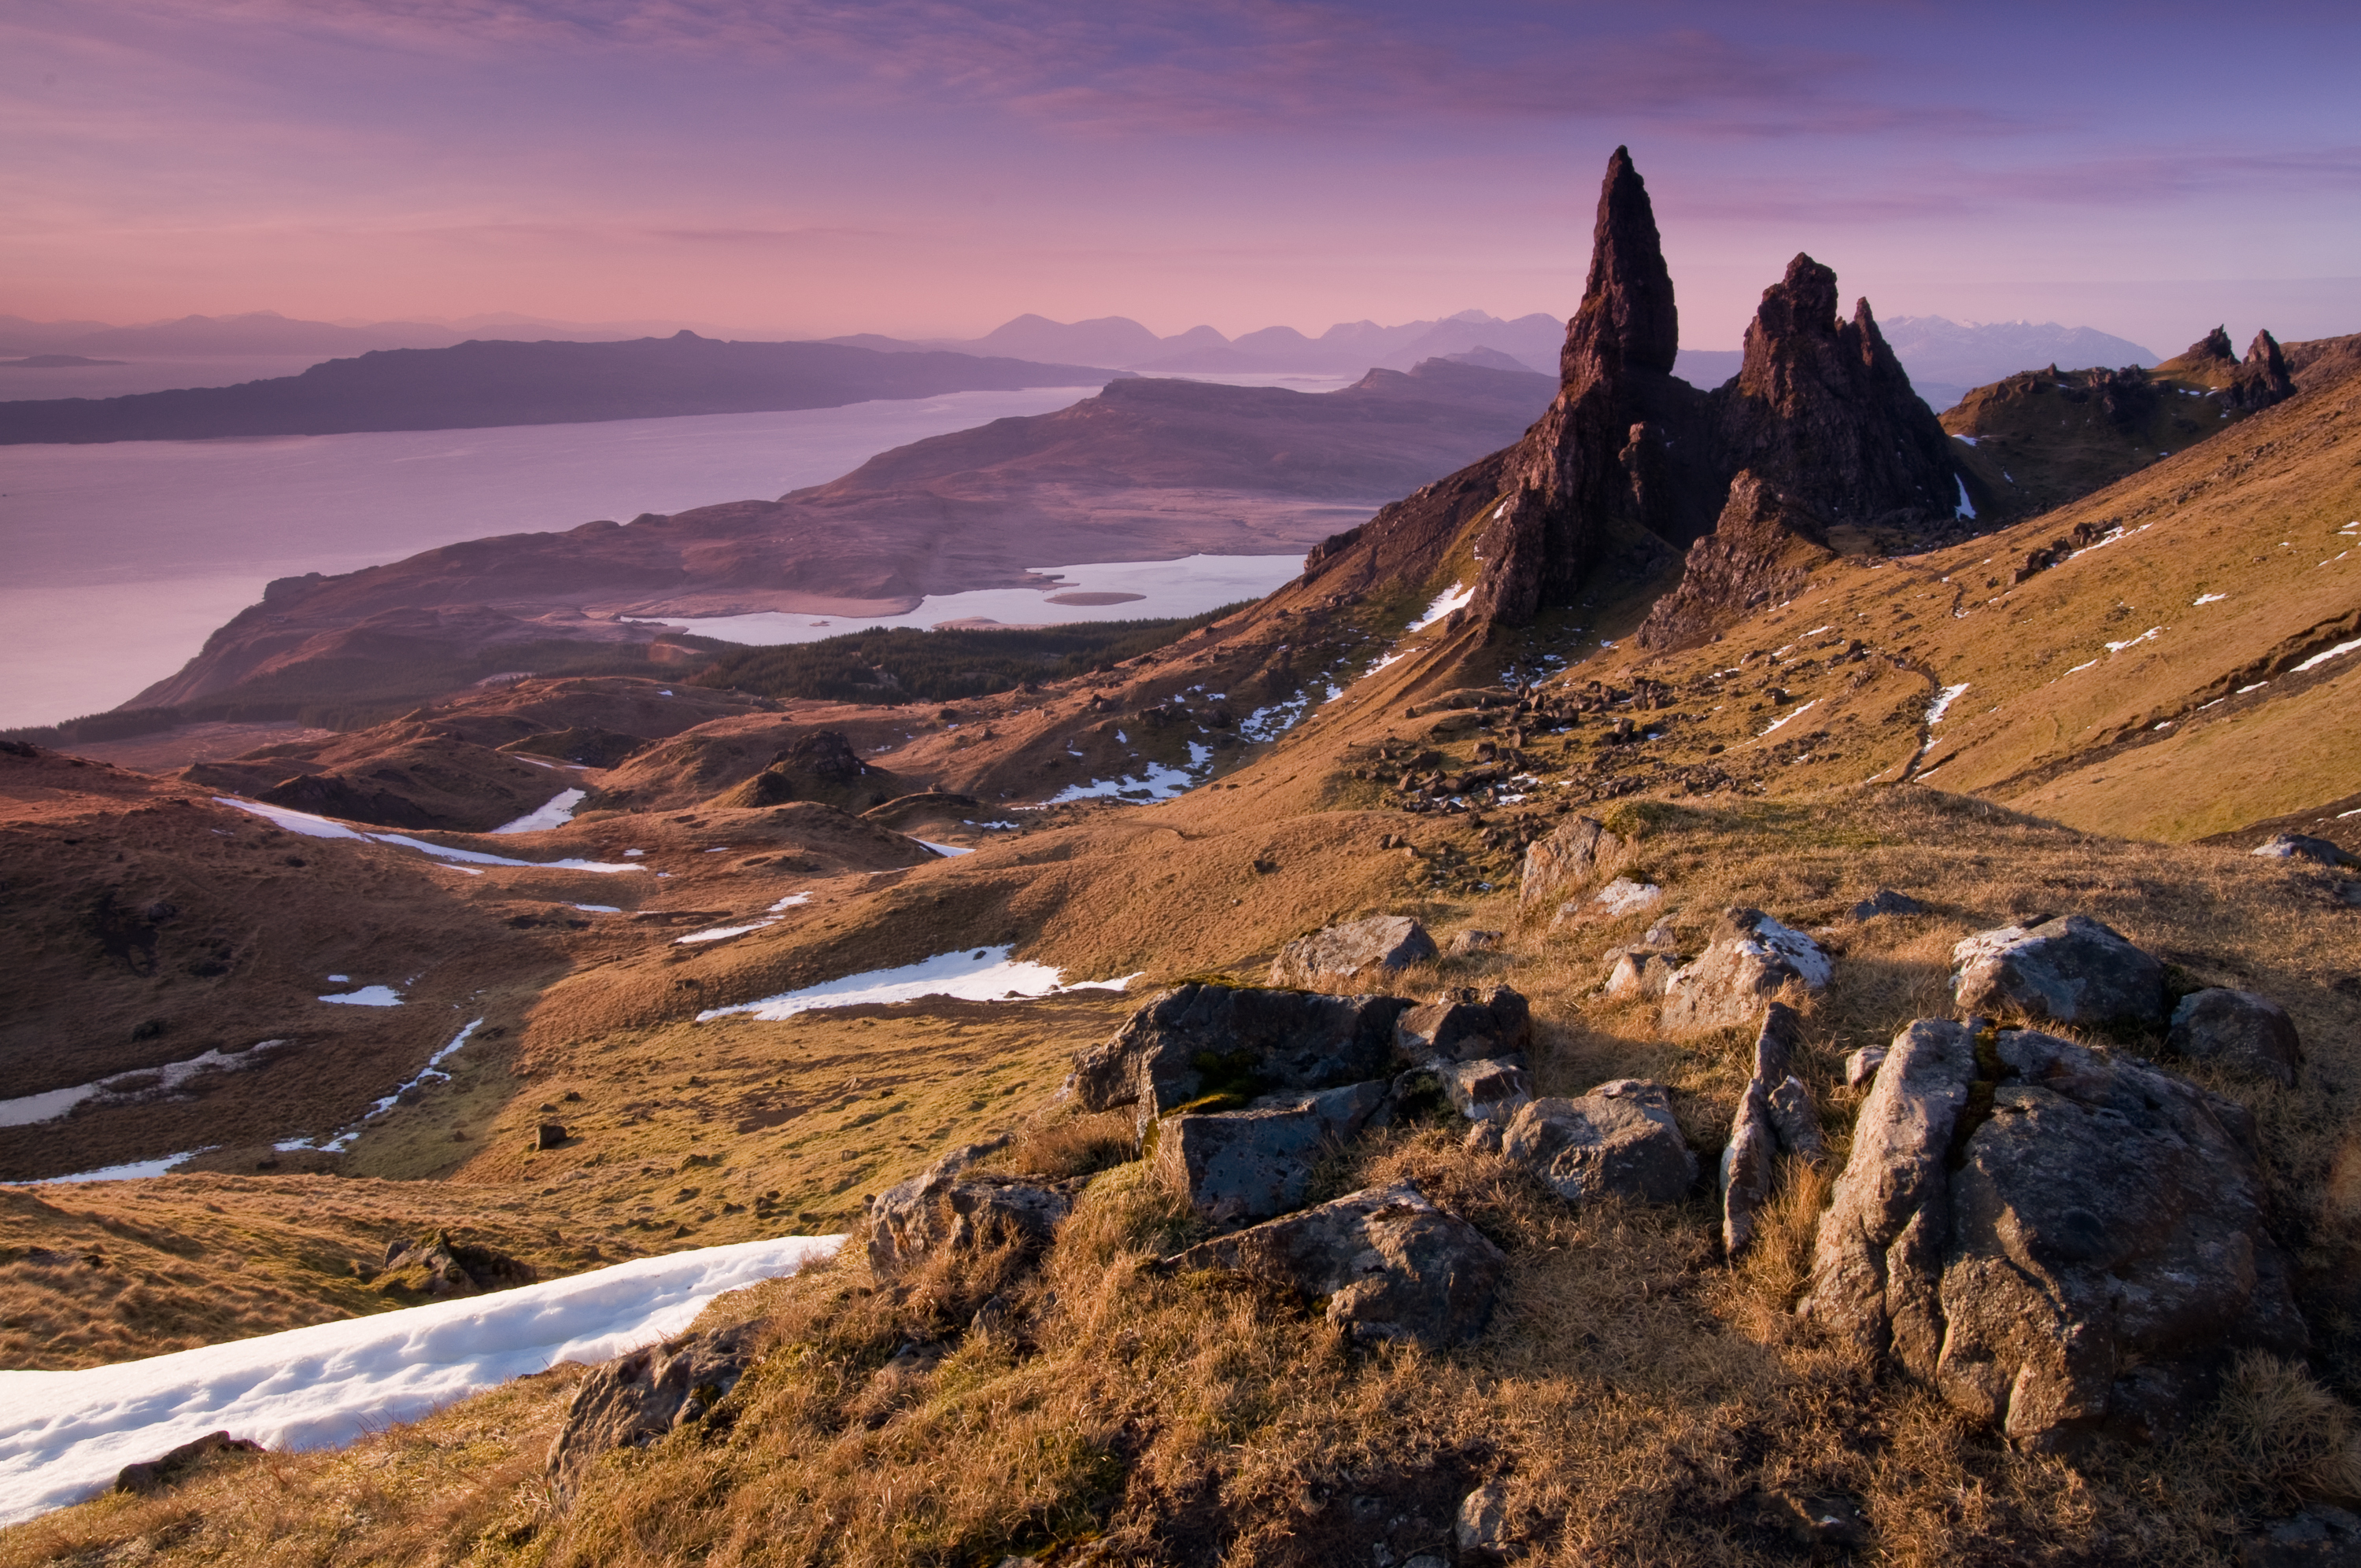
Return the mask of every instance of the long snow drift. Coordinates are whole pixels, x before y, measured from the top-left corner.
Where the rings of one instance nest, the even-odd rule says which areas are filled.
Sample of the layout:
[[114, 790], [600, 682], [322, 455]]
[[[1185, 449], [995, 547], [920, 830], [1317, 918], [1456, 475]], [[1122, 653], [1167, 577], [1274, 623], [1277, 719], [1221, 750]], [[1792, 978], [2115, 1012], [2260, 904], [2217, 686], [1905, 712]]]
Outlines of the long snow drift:
[[697, 1014], [697, 1023], [741, 1014], [769, 1021], [780, 1021], [814, 1009], [908, 1002], [929, 996], [986, 1001], [1038, 997], [1080, 990], [1124, 990], [1137, 974], [1104, 981], [1064, 983], [1060, 970], [1048, 965], [1013, 959], [1008, 946], [996, 946], [936, 956], [914, 964], [863, 973], [747, 1003], [705, 1010]]
[[339, 1445], [391, 1424], [418, 1419], [462, 1397], [566, 1361], [598, 1362], [680, 1332], [719, 1294], [795, 1270], [837, 1248], [842, 1236], [776, 1238], [639, 1259], [555, 1281], [83, 1370], [0, 1372], [0, 1525], [83, 1499], [106, 1487], [121, 1468], [218, 1429], [281, 1451]]
[[[214, 796], [215, 803], [262, 817], [284, 830], [307, 837], [380, 842], [415, 850], [438, 859], [472, 865], [482, 865], [609, 873], [644, 871], [642, 866], [575, 858], [550, 861], [533, 861], [436, 844], [400, 833], [361, 832], [343, 823], [313, 814], [232, 796]], [[500, 832], [536, 830], [556, 824], [526, 817], [495, 830]], [[580, 792], [564, 792], [533, 815], [534, 818]]]

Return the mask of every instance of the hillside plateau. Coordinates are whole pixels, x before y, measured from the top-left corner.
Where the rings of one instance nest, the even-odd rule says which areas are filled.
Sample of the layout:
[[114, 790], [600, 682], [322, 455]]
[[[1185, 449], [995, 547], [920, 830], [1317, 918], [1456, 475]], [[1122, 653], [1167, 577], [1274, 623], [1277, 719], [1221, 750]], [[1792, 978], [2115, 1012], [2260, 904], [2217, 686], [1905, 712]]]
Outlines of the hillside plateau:
[[1092, 367], [941, 353], [886, 355], [838, 344], [717, 342], [684, 329], [674, 336], [617, 343], [468, 341], [449, 347], [375, 349], [350, 358], [326, 360], [291, 377], [100, 399], [20, 400], [0, 402], [0, 444], [202, 439], [558, 423], [833, 407], [881, 398], [918, 398], [955, 391], [1098, 384], [1111, 373]]
[[[622, 675], [524, 681], [443, 698], [393, 723], [168, 780], [20, 747], [0, 755], [16, 838], [5, 910], [45, 968], [0, 997], [45, 1013], [11, 1050], [12, 1072], [69, 1039], [98, 1095], [1, 1135], [15, 1174], [57, 1174], [214, 1143], [205, 1171], [10, 1194], [9, 1325], [84, 1364], [202, 1335], [205, 1290], [241, 1333], [377, 1308], [359, 1272], [406, 1228], [465, 1224], [544, 1272], [746, 1237], [853, 1232], [835, 1262], [712, 1304], [699, 1327], [754, 1324], [741, 1381], [640, 1445], [552, 1468], [577, 1397], [620, 1376], [563, 1365], [341, 1449], [221, 1459], [157, 1496], [110, 1495], [0, 1531], [0, 1561], [1441, 1563], [2333, 1561], [2360, 1486], [2361, 881], [2340, 861], [2250, 853], [2283, 828], [2361, 850], [2349, 668], [2360, 654], [2361, 376], [2294, 370], [2295, 393], [2050, 515], [1963, 537], [1950, 442], [1807, 257], [1768, 291], [1734, 387], [1703, 395], [1667, 375], [1674, 312], [1644, 189], [1618, 152], [1555, 402], [1526, 434], [1314, 547], [1294, 583], [1104, 669], [946, 702], [850, 701], [730, 687], [794, 675], [751, 659], [670, 686]], [[1446, 1065], [1466, 1109], [1381, 1049], [1381, 1080], [1279, 1092], [1215, 1049], [1107, 1088], [1172, 1006], [1372, 1009], [1355, 997], [1443, 1003], [1391, 1047], [1477, 1028], [1503, 1057]], [[1375, 1277], [1290, 1285], [1211, 1203], [1195, 1139], [1367, 1088], [1391, 1109], [1302, 1153], [1276, 1224], [1390, 1203]], [[2102, 923], [2150, 965], [2141, 1013], [2075, 1019], [1964, 995], [1966, 939], [2073, 915]], [[375, 754], [417, 758], [378, 785], [420, 810], [518, 805], [507, 764], [541, 768], [572, 820], [496, 834], [388, 828], [252, 799], [267, 773], [365, 781]], [[1864, 1340], [1832, 1310], [1863, 1181], [1888, 1168], [1940, 1192], [1888, 1255], [1897, 1332]], [[1587, 1186], [1519, 1134], [1546, 1112], [1682, 1157], [1660, 1187]], [[2268, 999], [2301, 1045], [2269, 1072], [2195, 1050], [2170, 1009], [2233, 991]], [[262, 1091], [351, 1007], [317, 1002], [313, 974], [401, 989], [374, 1058], [322, 1039], [313, 1099]], [[1413, 919], [1433, 943], [1346, 975], [1313, 966], [1300, 938], [1367, 916]], [[188, 1014], [180, 927], [146, 910], [265, 918]], [[1422, 1337], [1414, 1276], [1446, 1234], [1485, 1310]], [[292, 1036], [259, 1072], [173, 1075], [199, 1020], [226, 1047]], [[1726, 1017], [1686, 1012], [1752, 944], [1769, 965]], [[2183, 1245], [2230, 1193], [2248, 1208], [2210, 1253]], [[2169, 1102], [2206, 1142], [2194, 1165], [2147, 1121]], [[2190, 1328], [2136, 1291], [2213, 1289]], [[923, 964], [947, 993], [893, 1001], [875, 988]], [[2070, 1175], [2028, 1190], [2011, 1138]], [[1905, 1299], [1933, 1253], [1949, 1260], [1930, 1306]], [[927, 1232], [932, 1201], [997, 1219]], [[1941, 1120], [1923, 1149], [1898, 1143], [1914, 1106]], [[1522, 1095], [1505, 1132], [1475, 1093]], [[2093, 1096], [2105, 1135], [2067, 1147]]]

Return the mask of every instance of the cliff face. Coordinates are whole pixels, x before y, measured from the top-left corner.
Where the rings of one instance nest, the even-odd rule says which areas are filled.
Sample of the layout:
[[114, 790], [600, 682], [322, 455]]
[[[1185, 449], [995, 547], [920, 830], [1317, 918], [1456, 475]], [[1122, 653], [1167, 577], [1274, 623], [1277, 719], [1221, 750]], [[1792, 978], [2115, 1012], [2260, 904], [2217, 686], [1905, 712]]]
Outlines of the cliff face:
[[[1911, 386], [1862, 300], [1849, 323], [1838, 317], [1835, 272], [1800, 254], [1765, 295], [1747, 334], [1741, 375], [1709, 395], [1670, 375], [1678, 340], [1676, 306], [1647, 191], [1624, 148], [1609, 159], [1598, 208], [1589, 275], [1562, 356], [1560, 392], [1547, 413], [1504, 458], [1504, 491], [1476, 546], [1484, 571], [1472, 605], [1477, 614], [1505, 625], [1525, 623], [1544, 605], [1569, 603], [1610, 542], [1641, 531], [1678, 550], [1713, 532], [1737, 475], [1746, 470], [1773, 500], [1766, 516], [1817, 517], [1832, 523], [1883, 524], [1922, 532], [1951, 522], [1959, 493], [1946, 435]], [[1734, 550], [1760, 530], [1724, 536], [1720, 550]]]
[[1690, 546], [1678, 587], [1658, 599], [1635, 635], [1641, 646], [1653, 650], [1682, 649], [1700, 644], [1747, 611], [1787, 596], [1800, 587], [1813, 566], [1830, 557], [1823, 521], [1752, 471], [1741, 471], [1731, 483], [1728, 500], [1712, 533]]

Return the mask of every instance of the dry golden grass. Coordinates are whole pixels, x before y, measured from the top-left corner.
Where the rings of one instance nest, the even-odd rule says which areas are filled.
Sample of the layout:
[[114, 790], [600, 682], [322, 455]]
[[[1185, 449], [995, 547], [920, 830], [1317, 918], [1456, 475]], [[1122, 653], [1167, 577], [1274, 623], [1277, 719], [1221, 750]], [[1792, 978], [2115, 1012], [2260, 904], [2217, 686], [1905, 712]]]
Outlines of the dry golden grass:
[[[0, 1562], [82, 1561], [146, 1540], [158, 1562], [978, 1563], [1054, 1549], [1061, 1562], [1360, 1563], [1443, 1547], [1458, 1497], [1487, 1478], [1505, 1481], [1518, 1553], [1541, 1563], [1777, 1563], [1803, 1552], [1777, 1521], [1782, 1499], [1851, 1498], [1869, 1523], [1864, 1559], [1894, 1563], [2218, 1562], [2238, 1531], [2308, 1498], [2356, 1491], [2351, 1305], [2361, 1167], [2361, 1000], [2338, 985], [2356, 970], [2355, 925], [2304, 873], [2225, 851], [2102, 840], [1920, 789], [1799, 802], [1687, 802], [1649, 813], [1634, 853], [1667, 888], [1675, 929], [1693, 943], [1726, 904], [1745, 903], [1827, 935], [1842, 954], [1831, 990], [1808, 1002], [1801, 1060], [1842, 1160], [1853, 1095], [1840, 1087], [1841, 1053], [1944, 1007], [1949, 945], [1996, 921], [2075, 908], [2101, 916], [2200, 981], [2264, 991], [2295, 1014], [2310, 1057], [2301, 1093], [2196, 1073], [2256, 1111], [2280, 1225], [2303, 1263], [2319, 1352], [2311, 1366], [2251, 1358], [2234, 1370], [2220, 1403], [2177, 1443], [2067, 1464], [2015, 1453], [1927, 1395], [1817, 1339], [1791, 1316], [1831, 1172], [1788, 1164], [1753, 1252], [1735, 1269], [1719, 1259], [1709, 1197], [1659, 1210], [1566, 1206], [1501, 1160], [1465, 1151], [1452, 1129], [1396, 1129], [1364, 1141], [1327, 1179], [1334, 1189], [1410, 1178], [1509, 1249], [1510, 1280], [1488, 1332], [1454, 1352], [1353, 1348], [1303, 1303], [1224, 1280], [1147, 1268], [1195, 1234], [1183, 1202], [1145, 1162], [1102, 1168], [1038, 1269], [1004, 1249], [879, 1288], [856, 1255], [717, 1308], [763, 1317], [773, 1348], [718, 1420], [602, 1464], [571, 1511], [535, 1489], [558, 1396], [516, 1387], [341, 1453], [271, 1457], [268, 1489], [207, 1476], [166, 1504], [97, 1503], [0, 1535]], [[1643, 1008], [1605, 1003], [1601, 954], [1641, 922], [1551, 931], [1502, 896], [1433, 905], [1438, 923], [1508, 928], [1507, 951], [1399, 977], [1406, 992], [1497, 975], [1526, 991], [1544, 1025], [1533, 1064], [1543, 1091], [1574, 1093], [1609, 1075], [1661, 1076], [1708, 1168], [1744, 1077], [1746, 1039], [1664, 1042]], [[950, 1042], [917, 1011], [734, 1035], [664, 1034], [666, 1071], [727, 1072], [775, 1071], [803, 1028], [824, 1032], [815, 1062], [905, 1061], [897, 1099], [973, 1080], [972, 1061], [930, 1091], [915, 1077]], [[995, 1166], [1082, 1174], [1128, 1147], [1127, 1116], [1081, 1117], [1043, 1103], [1073, 1045], [1110, 1025], [1115, 1005], [1061, 1041], [1015, 1056], [1030, 1088]], [[1852, 924], [1842, 910], [1881, 884], [1919, 896], [1928, 914]], [[258, 1549], [296, 1500], [312, 1514], [279, 1557]], [[825, 1134], [846, 1148], [873, 1129], [830, 1101]], [[875, 1168], [876, 1179], [917, 1168], [941, 1146], [924, 1138]], [[941, 1101], [943, 1144], [995, 1129]], [[475, 1472], [434, 1468], [465, 1448]]]

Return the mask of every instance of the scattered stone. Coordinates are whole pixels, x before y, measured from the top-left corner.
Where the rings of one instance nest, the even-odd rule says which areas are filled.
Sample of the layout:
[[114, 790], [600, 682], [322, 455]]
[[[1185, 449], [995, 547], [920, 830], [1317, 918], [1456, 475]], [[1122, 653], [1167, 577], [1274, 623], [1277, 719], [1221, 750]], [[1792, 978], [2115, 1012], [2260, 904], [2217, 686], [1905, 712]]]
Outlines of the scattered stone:
[[1862, 921], [1880, 916], [1925, 914], [1927, 906], [1918, 900], [1893, 890], [1881, 888], [1868, 899], [1856, 903], [1848, 913], [1853, 921]]
[[1455, 1540], [1460, 1552], [1498, 1556], [1505, 1554], [1508, 1517], [1508, 1490], [1505, 1483], [1495, 1479], [1467, 1495], [1458, 1509], [1455, 1528]]
[[996, 1173], [967, 1173], [968, 1165], [1000, 1146], [999, 1142], [968, 1146], [945, 1155], [924, 1172], [887, 1190], [870, 1201], [867, 1251], [873, 1274], [884, 1279], [914, 1266], [940, 1249], [959, 1250], [1012, 1237], [1029, 1248], [1044, 1247], [1071, 1211], [1071, 1196], [1062, 1187]]
[[1625, 949], [1616, 952], [1604, 991], [1610, 1000], [1657, 999], [1664, 994], [1671, 978], [1679, 967], [1675, 959], [1667, 955], [1637, 949]]
[[2298, 859], [2330, 866], [2350, 865], [2361, 862], [2333, 841], [2312, 836], [2282, 833], [2272, 838], [2249, 852], [2256, 857], [2278, 859]]
[[1767, 1005], [1765, 1019], [1755, 1046], [1753, 1071], [1734, 1112], [1730, 1140], [1725, 1148], [1719, 1173], [1724, 1209], [1723, 1232], [1727, 1254], [1734, 1259], [1751, 1245], [1760, 1210], [1768, 1202], [1776, 1180], [1775, 1157], [1782, 1151], [1817, 1165], [1827, 1158], [1827, 1146], [1806, 1086], [1790, 1070], [1802, 1021], [1793, 1010], [1774, 1001]]
[[2301, 1354], [2310, 1341], [2290, 1290], [2290, 1264], [2265, 1226], [2265, 1193], [2245, 1109], [2147, 1063], [2028, 1030], [2003, 1031], [1981, 1050], [1970, 1025], [1921, 1019], [1898, 1035], [1856, 1122], [1851, 1155], [1819, 1231], [1806, 1316], [1935, 1386], [1950, 1405], [2034, 1452], [2070, 1450], [2101, 1430], [2142, 1442], [2169, 1435], [2204, 1402], [2226, 1358], [2247, 1346]]
[[1570, 1202], [1612, 1195], [1648, 1202], [1671, 1202], [1686, 1196], [1697, 1179], [1697, 1159], [1679, 1132], [1664, 1085], [1620, 1079], [1600, 1085], [1578, 1099], [1552, 1097], [1533, 1099], [1520, 1109], [1502, 1135], [1501, 1152], [1536, 1175]]
[[1826, 988], [1832, 972], [1831, 959], [1817, 942], [1756, 909], [1735, 907], [1725, 912], [1714, 939], [1696, 960], [1669, 976], [1661, 1019], [1664, 1031], [1680, 1038], [1753, 1023], [1769, 999], [1791, 982], [1816, 992]]
[[225, 1431], [217, 1431], [180, 1445], [155, 1459], [128, 1464], [119, 1472], [113, 1487], [115, 1492], [150, 1497], [181, 1483], [207, 1458], [218, 1454], [255, 1454], [264, 1452], [261, 1444], [249, 1440], [234, 1438]]
[[1459, 1113], [1470, 1121], [1506, 1124], [1532, 1099], [1527, 1068], [1521, 1057], [1439, 1063], [1435, 1069], [1441, 1084]]
[[1300, 1208], [1308, 1196], [1317, 1163], [1324, 1152], [1356, 1135], [1387, 1099], [1388, 1084], [1375, 1081], [1305, 1095], [1269, 1098], [1246, 1110], [1172, 1116], [1158, 1125], [1156, 1158], [1183, 1182], [1196, 1213], [1211, 1223], [1224, 1225], [1266, 1219]]
[[1142, 1128], [1165, 1113], [1218, 1091], [1235, 1092], [1241, 1102], [1279, 1090], [1323, 1090], [1383, 1077], [1391, 1058], [1396, 1021], [1411, 1005], [1404, 999], [1384, 996], [1341, 997], [1314, 992], [1191, 982], [1150, 998], [1111, 1039], [1078, 1052], [1070, 1087], [1082, 1110], [1105, 1111], [1136, 1104]]
[[689, 1335], [628, 1354], [594, 1369], [578, 1387], [548, 1456], [546, 1471], [562, 1497], [571, 1498], [591, 1463], [615, 1447], [647, 1447], [672, 1431], [701, 1420], [741, 1382], [755, 1356], [755, 1325], [750, 1323]]
[[1872, 1080], [1888, 1056], [1888, 1048], [1884, 1047], [1864, 1047], [1849, 1053], [1845, 1058], [1845, 1078], [1848, 1087], [1858, 1089]]
[[2012, 925], [1980, 933], [1957, 943], [1952, 955], [1954, 995], [1962, 1012], [2069, 1025], [2160, 1025], [2164, 1021], [2164, 966], [2103, 923], [2077, 914], [2048, 920], [2030, 929]]
[[2167, 1047], [2171, 1052], [2183, 1057], [2218, 1062], [2233, 1069], [2271, 1079], [2284, 1086], [2293, 1086], [2302, 1061], [2300, 1039], [2291, 1017], [2273, 1001], [2253, 992], [2213, 987], [2186, 995], [2172, 1014]]
[[563, 1125], [552, 1123], [544, 1123], [537, 1126], [533, 1148], [536, 1151], [544, 1151], [555, 1149], [563, 1146], [567, 1138], [567, 1131]]
[[1676, 946], [1676, 936], [1671, 916], [1660, 917], [1650, 928], [1643, 938], [1643, 946], [1653, 948], [1669, 948]]
[[1758, 1524], [1784, 1533], [1800, 1545], [1821, 1549], [1860, 1549], [1871, 1544], [1871, 1533], [1866, 1518], [1855, 1499], [1829, 1495], [1810, 1496], [1785, 1489], [1770, 1489], [1753, 1495], [1752, 1510]]
[[1396, 971], [1437, 956], [1437, 947], [1420, 923], [1408, 916], [1379, 916], [1330, 927], [1286, 944], [1271, 967], [1268, 982], [1274, 986], [1314, 986], [1323, 982], [1346, 981], [1378, 970]]
[[537, 1277], [530, 1266], [493, 1248], [454, 1241], [446, 1231], [439, 1230], [411, 1243], [390, 1242], [384, 1266], [370, 1286], [382, 1294], [420, 1294], [437, 1297], [467, 1296], [533, 1283]]
[[1412, 1184], [1401, 1183], [1356, 1193], [1194, 1246], [1167, 1261], [1172, 1268], [1232, 1270], [1327, 1301], [1325, 1319], [1361, 1340], [1398, 1339], [1435, 1346], [1473, 1338], [1488, 1322], [1507, 1259], [1475, 1226], [1436, 1207]]
[[1554, 927], [1566, 924], [1584, 924], [1645, 913], [1663, 903], [1664, 893], [1659, 884], [1640, 883], [1620, 875], [1609, 883], [1588, 900], [1564, 904], [1551, 924]]
[[1461, 1060], [1509, 1055], [1529, 1047], [1532, 1032], [1529, 1001], [1519, 992], [1503, 985], [1480, 995], [1472, 988], [1453, 989], [1402, 1014], [1395, 1024], [1395, 1048], [1412, 1062]]
[[1623, 840], [1589, 816], [1577, 816], [1528, 847], [1522, 865], [1520, 908], [1530, 909], [1579, 891], [1594, 874], [1615, 864], [1625, 848]]
[[1446, 955], [1453, 957], [1466, 957], [1479, 953], [1498, 950], [1504, 933], [1496, 930], [1464, 929], [1454, 934], [1446, 946]]

